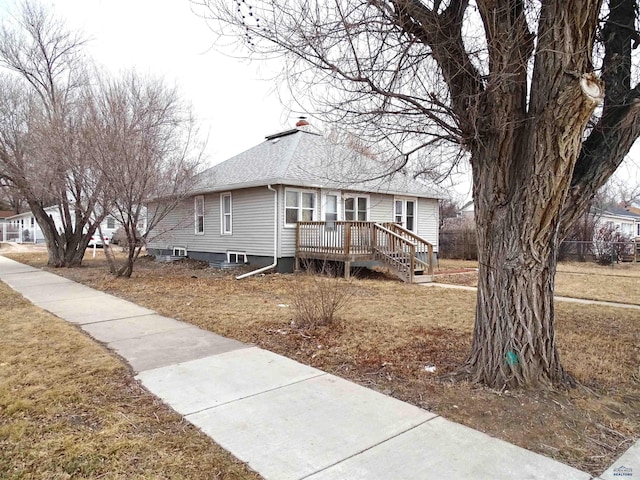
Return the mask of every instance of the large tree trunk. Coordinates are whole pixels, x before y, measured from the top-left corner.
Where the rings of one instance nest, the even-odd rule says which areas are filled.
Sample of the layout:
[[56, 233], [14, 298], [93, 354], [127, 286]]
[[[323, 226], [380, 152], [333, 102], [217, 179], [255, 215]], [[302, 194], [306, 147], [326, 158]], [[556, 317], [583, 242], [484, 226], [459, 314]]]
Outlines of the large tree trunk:
[[41, 229], [46, 241], [48, 256], [48, 266], [56, 268], [80, 266], [84, 257], [84, 254], [91, 237], [95, 231], [95, 225], [91, 225], [86, 233], [83, 232], [85, 223], [76, 222], [73, 232], [70, 226], [63, 232], [58, 231], [55, 223], [40, 203], [33, 201], [29, 201], [29, 206], [37, 221]]
[[474, 196], [479, 258], [479, 276], [475, 327], [472, 348], [467, 364], [474, 380], [495, 388], [565, 384], [570, 379], [564, 372], [555, 342], [553, 293], [562, 209], [570, 187], [573, 169], [580, 150], [582, 133], [587, 121], [603, 94], [601, 83], [591, 74], [565, 82], [555, 99], [549, 99], [549, 107], [522, 123], [522, 127], [508, 134], [500, 132], [473, 153]]
[[479, 276], [475, 328], [471, 353], [468, 362], [473, 374], [473, 380], [497, 388], [523, 386], [548, 385], [565, 383], [568, 378], [564, 372], [556, 346], [554, 331], [554, 308], [553, 297], [556, 262], [556, 229], [551, 227], [539, 234], [546, 240], [539, 242], [523, 229], [522, 212], [512, 205], [507, 205], [497, 219], [494, 211], [483, 208], [475, 214], [479, 225]]

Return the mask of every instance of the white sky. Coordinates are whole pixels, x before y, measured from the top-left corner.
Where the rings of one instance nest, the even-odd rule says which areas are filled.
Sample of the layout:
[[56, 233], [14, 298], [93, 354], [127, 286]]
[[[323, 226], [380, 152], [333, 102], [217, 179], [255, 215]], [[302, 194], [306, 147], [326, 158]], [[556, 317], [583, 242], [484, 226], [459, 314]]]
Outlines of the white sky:
[[[164, 76], [167, 81], [177, 83], [185, 99], [192, 103], [202, 130], [208, 137], [207, 157], [210, 165], [218, 163], [259, 143], [268, 135], [293, 127], [299, 114], [288, 112], [275, 94], [273, 81], [262, 79], [271, 76], [257, 65], [221, 54], [213, 43], [215, 37], [204, 20], [192, 13], [189, 0], [40, 0], [67, 21], [69, 27], [83, 32], [89, 39], [88, 52], [95, 62], [114, 73], [134, 67], [138, 72]], [[638, 169], [634, 167], [627, 170], [623, 165], [617, 175], [628, 178], [630, 183], [640, 184]], [[470, 189], [467, 181], [457, 187], [461, 197], [470, 197]], [[6, 14], [6, 10], [13, 0], [0, 0], [0, 17]], [[630, 156], [640, 162], [640, 143], [637, 142]]]

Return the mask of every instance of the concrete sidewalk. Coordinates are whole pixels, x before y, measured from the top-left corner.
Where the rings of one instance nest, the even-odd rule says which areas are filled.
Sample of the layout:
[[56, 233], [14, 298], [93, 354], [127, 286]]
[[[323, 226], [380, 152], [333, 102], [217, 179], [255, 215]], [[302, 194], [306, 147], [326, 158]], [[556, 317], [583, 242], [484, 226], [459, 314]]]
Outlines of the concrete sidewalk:
[[[307, 479], [313, 480], [490, 479], [535, 479], [590, 480], [589, 474], [455, 423], [416, 407], [254, 346], [241, 343], [166, 317], [132, 303], [0, 256], [0, 279], [37, 305], [80, 327], [97, 340], [104, 343], [131, 364], [143, 385], [217, 442], [268, 480]], [[640, 452], [636, 443], [601, 479], [619, 478], [620, 467], [628, 468], [640, 478]]]

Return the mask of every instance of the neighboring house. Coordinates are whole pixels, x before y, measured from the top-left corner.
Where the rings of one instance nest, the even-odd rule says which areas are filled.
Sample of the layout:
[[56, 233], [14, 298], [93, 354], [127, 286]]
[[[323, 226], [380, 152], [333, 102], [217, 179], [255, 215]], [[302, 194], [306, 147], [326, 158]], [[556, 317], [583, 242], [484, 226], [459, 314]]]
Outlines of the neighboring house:
[[[40, 226], [31, 210], [20, 214], [14, 215], [7, 217], [3, 226], [2, 235], [2, 240], [23, 243], [45, 243], [45, 238]], [[120, 224], [111, 216], [107, 216], [101, 224], [104, 237], [110, 239]], [[63, 223], [58, 206], [45, 207], [46, 212], [53, 220], [58, 230], [63, 231]], [[100, 244], [98, 232], [95, 233], [94, 240], [97, 244]]]
[[[382, 263], [405, 262], [415, 266], [422, 261], [430, 265], [438, 252], [438, 199], [444, 197], [439, 191], [403, 174], [380, 176], [386, 166], [365, 153], [333, 143], [324, 137], [307, 129], [299, 123], [300, 127], [266, 137], [264, 142], [203, 172], [198, 176], [191, 196], [182, 202], [158, 227], [157, 231], [163, 232], [148, 243], [148, 251], [157, 255], [182, 255], [210, 262], [247, 263], [284, 272], [292, 272], [297, 258], [315, 258], [345, 262], [345, 272], [348, 276], [349, 267], [378, 261]], [[392, 244], [404, 249], [404, 253], [390, 251]], [[406, 275], [409, 280], [414, 276], [412, 271]], [[413, 260], [406, 257], [413, 251]]]
[[459, 213], [462, 218], [468, 220], [473, 221], [474, 219], [474, 204], [473, 200], [471, 200], [464, 204], [460, 209]]
[[607, 226], [618, 231], [622, 234], [631, 239], [636, 238], [640, 238], [640, 215], [624, 208], [619, 208], [617, 207], [604, 210], [597, 214], [596, 230], [603, 226]]
[[3, 227], [3, 235], [2, 240], [5, 241], [23, 243], [44, 243], [44, 237], [40, 228], [33, 214], [29, 211], [13, 215], [6, 218]]
[[622, 208], [628, 212], [636, 216], [635, 227], [634, 232], [635, 230], [635, 237], [637, 241], [640, 241], [640, 208], [626, 203], [622, 203]]

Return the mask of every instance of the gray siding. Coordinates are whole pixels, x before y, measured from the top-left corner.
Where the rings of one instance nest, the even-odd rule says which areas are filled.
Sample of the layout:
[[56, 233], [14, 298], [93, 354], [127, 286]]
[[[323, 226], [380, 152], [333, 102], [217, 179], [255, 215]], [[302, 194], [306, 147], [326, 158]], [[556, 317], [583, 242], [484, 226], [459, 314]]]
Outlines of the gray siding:
[[221, 235], [221, 222], [220, 193], [205, 194], [204, 203], [204, 234], [198, 236], [194, 231], [194, 197], [186, 198], [159, 226], [156, 230], [163, 233], [149, 243], [149, 248], [162, 249], [169, 249], [175, 246], [186, 247], [188, 251], [225, 253], [230, 250], [244, 252], [249, 255], [262, 256], [273, 256], [273, 219], [274, 215], [273, 198], [274, 193], [263, 187], [232, 191], [232, 235]]
[[420, 236], [433, 245], [434, 249], [434, 253], [438, 251], [439, 212], [439, 203], [437, 199], [419, 198], [418, 203], [418, 235]]
[[369, 220], [377, 223], [392, 222], [393, 220], [393, 203], [394, 197], [393, 195], [371, 194], [370, 197], [370, 205]]
[[[296, 227], [285, 227], [285, 189], [288, 188], [280, 184], [278, 187], [278, 201], [279, 223], [279, 246], [278, 257], [291, 257], [295, 256], [295, 239]], [[316, 213], [317, 217], [315, 220], [320, 220], [320, 189], [312, 189], [296, 187], [288, 187], [297, 190], [313, 191], [316, 192]]]

